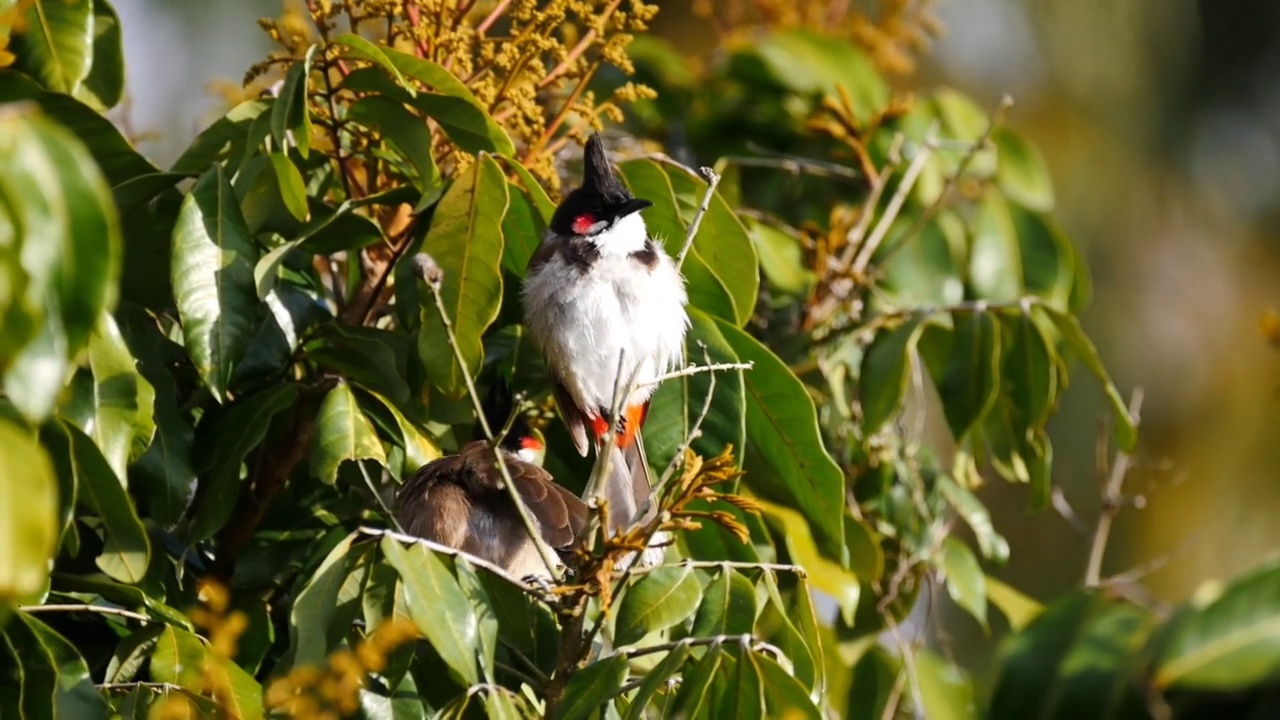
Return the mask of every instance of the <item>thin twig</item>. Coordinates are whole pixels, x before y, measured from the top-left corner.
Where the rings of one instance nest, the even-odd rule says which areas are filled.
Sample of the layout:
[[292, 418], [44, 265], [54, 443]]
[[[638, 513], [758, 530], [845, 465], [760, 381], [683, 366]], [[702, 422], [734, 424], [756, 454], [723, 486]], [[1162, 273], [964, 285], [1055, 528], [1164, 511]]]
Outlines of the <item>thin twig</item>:
[[[668, 466], [660, 477], [653, 496], [657, 496], [659, 490], [664, 489], [683, 460], [684, 454], [695, 440], [701, 436], [701, 426], [708, 414], [714, 395], [716, 379], [715, 373], [711, 372], [709, 376], [709, 385], [699, 414], [683, 439], [681, 444], [676, 450]], [[704, 359], [709, 361], [709, 353], [704, 343], [702, 347]], [[711, 367], [709, 362], [705, 367]]]
[[140, 688], [176, 693], [184, 693], [191, 692], [187, 689], [175, 684], [162, 682], [128, 682], [126, 683], [103, 683], [95, 686], [98, 690], [110, 692], [129, 691]]
[[863, 211], [854, 227], [850, 229], [840, 261], [842, 267], [850, 267], [875, 215], [875, 210], [891, 177], [901, 161], [901, 149], [906, 137], [901, 133], [896, 133], [893, 138], [889, 151], [886, 164], [874, 179], [870, 192], [863, 206]]
[[937, 214], [948, 201], [952, 192], [979, 152], [986, 147], [995, 128], [999, 126], [1008, 110], [1013, 104], [1012, 98], [1006, 94], [989, 117], [987, 126], [983, 133], [969, 148], [961, 158], [954, 173], [947, 178], [940, 193], [924, 211], [918, 215], [910, 227], [885, 246], [884, 261], [888, 260], [904, 245], [906, 241], [920, 232]]
[[721, 162], [742, 167], [755, 167], [777, 169], [794, 175], [807, 174], [822, 177], [839, 178], [854, 181], [860, 181], [864, 178], [861, 173], [846, 166], [835, 163], [790, 156], [778, 157], [734, 156], [724, 156]]
[[[1122, 493], [1123, 484], [1129, 468], [1131, 457], [1126, 451], [1118, 450], [1114, 464], [1103, 488], [1102, 508], [1091, 544], [1084, 580], [1085, 587], [1097, 587], [1100, 581], [1102, 565], [1109, 536], [1114, 520], [1122, 506]], [[1141, 388], [1136, 388], [1132, 394], [1128, 411], [1135, 428], [1139, 423], [1144, 394]]]
[[557, 583], [561, 579], [557, 568], [558, 564], [550, 548], [542, 540], [532, 516], [516, 489], [503, 455], [503, 450], [495, 443], [495, 436], [485, 416], [484, 408], [464, 357], [459, 346], [441, 294], [443, 273], [436, 265], [435, 272], [419, 267], [420, 275], [431, 291], [437, 311], [445, 330], [448, 342], [460, 369], [479, 421], [503, 480], [504, 487], [551, 577]]
[[386, 504], [377, 489], [363, 462], [357, 460], [356, 462], [366, 485], [383, 511], [385, 516], [389, 518], [399, 532], [404, 532], [404, 528], [399, 523], [395, 515]]
[[[700, 561], [684, 560], [674, 566], [679, 567], [685, 567], [697, 569], [726, 569], [730, 568], [744, 570], [766, 570], [776, 572], [790, 572], [802, 578], [807, 578], [807, 572], [802, 566], [789, 564], [737, 561]], [[652, 572], [661, 567], [672, 567], [672, 565], [657, 565], [653, 566], [638, 568], [632, 572], [637, 575]]]
[[503, 672], [511, 675], [523, 683], [535, 689], [540, 689], [542, 686], [538, 681], [525, 673], [516, 669], [510, 665], [499, 661], [495, 661], [496, 668]]
[[1072, 529], [1086, 539], [1091, 535], [1089, 529], [1072, 507], [1060, 487], [1055, 486], [1051, 493], [1051, 505], [1064, 519]]
[[929, 130], [922, 144], [904, 174], [874, 229], [859, 249], [851, 268], [856, 276], [865, 271], [892, 224], [896, 219], [908, 195], [913, 188], [929, 157], [935, 148], [940, 125], [935, 121]]
[[753, 362], [745, 363], [710, 363], [703, 365], [691, 365], [676, 371], [664, 374], [639, 384], [638, 388], [658, 385], [664, 381], [677, 378], [684, 377], [706, 372], [711, 373], [730, 370], [753, 370]]
[[700, 172], [708, 183], [703, 199], [689, 227], [685, 241], [676, 259], [676, 265], [677, 271], [681, 268], [688, 253], [692, 246], [704, 215], [708, 209], [715, 191], [721, 179], [720, 175], [708, 167], [701, 167]]
[[473, 565], [489, 570], [523, 591], [529, 592], [530, 586], [521, 579], [513, 576], [500, 566], [461, 550], [423, 538], [384, 528], [376, 528], [368, 526], [359, 526], [356, 531], [361, 534], [373, 537], [389, 537], [400, 542], [418, 544], [435, 552], [452, 556], [464, 558]]
[[85, 604], [48, 604], [44, 605], [19, 605], [18, 609], [29, 614], [52, 613], [61, 612], [65, 613], [84, 612], [117, 616], [134, 620], [146, 624], [160, 622], [155, 619], [142, 614], [120, 608]]
[[636, 648], [625, 648], [616, 653], [630, 659], [661, 652], [667, 652], [682, 647], [706, 646], [715, 647], [737, 644], [753, 652], [767, 652], [781, 658], [786, 655], [776, 646], [761, 640], [752, 634], [721, 635], [708, 637], [686, 638], [674, 641]]

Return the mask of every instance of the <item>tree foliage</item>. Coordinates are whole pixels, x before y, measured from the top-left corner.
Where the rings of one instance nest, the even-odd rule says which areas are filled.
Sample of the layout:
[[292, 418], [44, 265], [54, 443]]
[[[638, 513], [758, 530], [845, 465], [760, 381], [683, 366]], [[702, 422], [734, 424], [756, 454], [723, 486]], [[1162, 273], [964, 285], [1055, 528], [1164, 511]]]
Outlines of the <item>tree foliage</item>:
[[[1272, 564], [1165, 615], [1092, 586], [1045, 607], [984, 574], [1014, 553], [975, 492], [984, 475], [1027, 485], [1034, 510], [1051, 498], [1052, 445], [1046, 427], [1078, 363], [1105, 388], [1119, 453], [1134, 448], [1137, 424], [1076, 317], [1089, 299], [1088, 269], [1051, 214], [1054, 188], [1035, 148], [990, 112], [949, 88], [895, 94], [884, 74], [910, 70], [910, 49], [932, 25], [890, 2], [880, 24], [849, 10], [827, 25], [806, 3], [717, 10], [715, 59], [699, 66], [644, 32], [657, 7], [615, 2], [446, 3], [316, 2], [263, 25], [281, 48], [249, 74], [281, 81], [212, 122], [168, 170], [153, 166], [100, 113], [121, 101], [124, 80], [119, 21], [107, 0], [17, 0], [0, 6], [0, 717], [299, 716], [744, 716], [1141, 717], [1263, 707], [1280, 673], [1280, 569]], [[518, 322], [520, 281], [560, 192], [557, 158], [606, 119], [640, 141], [615, 138], [623, 179], [652, 205], [644, 219], [673, 255], [683, 252], [690, 299], [689, 359], [732, 369], [675, 376], [657, 390], [645, 432], [663, 514], [621, 535], [587, 539], [565, 576], [532, 586], [458, 553], [398, 533], [385, 504], [403, 478], [469, 439], [479, 397], [499, 381], [514, 386], [549, 439], [548, 470], [576, 491], [591, 475], [550, 410], [548, 381]], [[996, 610], [1018, 631], [1005, 645], [990, 698], [944, 654], [900, 639], [899, 626], [929, 584], [985, 625]], [[660, 530], [676, 537], [662, 566], [635, 569], [628, 557]], [[936, 417], [955, 452], [931, 446], [921, 426]], [[673, 158], [715, 161], [700, 173]]]

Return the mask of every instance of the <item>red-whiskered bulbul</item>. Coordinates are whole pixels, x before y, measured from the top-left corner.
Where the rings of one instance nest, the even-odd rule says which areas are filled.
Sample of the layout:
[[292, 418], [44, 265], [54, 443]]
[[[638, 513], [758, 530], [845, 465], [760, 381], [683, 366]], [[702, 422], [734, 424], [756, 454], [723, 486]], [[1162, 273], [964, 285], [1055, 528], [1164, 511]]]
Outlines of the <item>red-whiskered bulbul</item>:
[[[396, 518], [405, 532], [463, 551], [504, 568], [513, 577], [549, 577], [546, 566], [503, 485], [503, 480], [488, 440], [476, 440], [464, 445], [458, 454], [434, 460], [414, 473], [396, 494]], [[570, 550], [588, 522], [588, 506], [572, 493], [554, 482], [550, 474], [534, 463], [544, 450], [541, 439], [518, 420], [502, 443], [505, 463], [515, 488], [529, 510], [543, 543], [558, 551]]]
[[558, 405], [579, 453], [587, 455], [589, 431], [596, 447], [613, 422], [618, 436], [610, 475], [601, 491], [608, 504], [607, 530], [623, 529], [640, 519], [635, 514], [648, 500], [652, 485], [640, 435], [654, 385], [639, 386], [622, 399], [620, 417], [610, 418], [616, 387], [625, 393], [629, 382], [647, 383], [678, 365], [682, 358], [684, 337], [689, 326], [683, 278], [661, 244], [650, 236], [639, 212], [653, 203], [634, 197], [614, 173], [598, 134], [585, 143], [583, 184], [570, 192], [556, 209], [547, 232], [531, 260], [524, 285], [524, 321], [534, 342], [544, 355]]

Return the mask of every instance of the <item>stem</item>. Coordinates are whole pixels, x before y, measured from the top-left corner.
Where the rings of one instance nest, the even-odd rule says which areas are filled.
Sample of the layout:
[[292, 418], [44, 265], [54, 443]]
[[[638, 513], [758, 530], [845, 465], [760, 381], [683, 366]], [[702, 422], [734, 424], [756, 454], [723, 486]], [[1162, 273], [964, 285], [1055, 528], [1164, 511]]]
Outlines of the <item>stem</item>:
[[[571, 66], [586, 50], [597, 37], [596, 29], [590, 29], [560, 63], [549, 72], [538, 84], [538, 89], [544, 89], [567, 71]], [[603, 25], [621, 4], [621, 0], [614, 0], [601, 13], [601, 24]]]
[[505, 12], [507, 8], [510, 4], [512, 0], [501, 0], [490, 13], [476, 27], [476, 31], [477, 35], [484, 35], [492, 26]]
[[503, 480], [504, 488], [517, 511], [551, 578], [558, 583], [561, 578], [557, 568], [557, 562], [550, 548], [542, 540], [532, 517], [515, 487], [506, 464], [502, 449], [495, 441], [495, 436], [485, 416], [483, 405], [470, 373], [467, 363], [460, 350], [441, 292], [441, 274], [426, 278], [427, 273], [423, 273], [423, 279], [431, 290], [438, 314], [444, 326], [448, 342], [461, 371], [478, 420], [490, 445], [491, 451]]
[[[687, 567], [697, 569], [719, 569], [764, 570], [793, 573], [802, 578], [807, 578], [807, 572], [802, 566], [787, 564], [738, 561], [698, 561], [686, 560], [679, 563], [679, 567]], [[646, 574], [664, 566], [639, 567], [632, 574]]]
[[48, 604], [44, 605], [19, 605], [18, 610], [29, 614], [52, 613], [64, 613], [85, 612], [123, 617], [147, 624], [154, 623], [159, 621], [142, 614], [120, 608], [82, 604]]
[[864, 272], [876, 250], [886, 235], [891, 225], [897, 217], [925, 164], [935, 147], [940, 124], [935, 121], [926, 136], [925, 140], [905, 172], [894, 194], [871, 234], [859, 250], [852, 267], [853, 272], [858, 275]]
[[478, 557], [466, 553], [458, 549], [423, 538], [388, 529], [365, 526], [361, 526], [356, 530], [361, 534], [373, 537], [389, 537], [403, 543], [411, 543], [421, 545], [435, 552], [455, 557], [465, 558], [472, 565], [486, 569], [523, 591], [528, 592], [529, 588], [522, 580], [513, 576], [503, 568]]
[[[1100, 583], [1102, 565], [1109, 536], [1114, 520], [1122, 506], [1122, 487], [1131, 462], [1131, 456], [1123, 451], [1117, 451], [1117, 456], [1103, 489], [1101, 513], [1092, 539], [1084, 581], [1085, 587], [1097, 587]], [[1129, 405], [1129, 413], [1136, 427], [1139, 421], [1144, 397], [1143, 391], [1139, 388], [1134, 390]]]
[[885, 167], [874, 177], [872, 187], [867, 199], [863, 205], [863, 211], [856, 224], [848, 233], [844, 250], [839, 263], [845, 267], [850, 267], [874, 216], [874, 211], [877, 206], [890, 178], [901, 161], [900, 151], [905, 137], [899, 132], [893, 138]]
[[751, 370], [755, 366], [750, 362], [745, 363], [720, 363], [701, 365], [691, 365], [676, 371], [660, 375], [648, 381], [643, 382], [638, 385], [639, 388], [658, 385], [667, 380], [694, 375], [706, 372], [711, 373], [730, 370]]
[[676, 265], [677, 271], [681, 268], [688, 252], [691, 248], [702, 220], [708, 208], [721, 177], [715, 171], [708, 167], [701, 167], [700, 172], [707, 181], [708, 186], [695, 216], [689, 227], [685, 241], [676, 259]]

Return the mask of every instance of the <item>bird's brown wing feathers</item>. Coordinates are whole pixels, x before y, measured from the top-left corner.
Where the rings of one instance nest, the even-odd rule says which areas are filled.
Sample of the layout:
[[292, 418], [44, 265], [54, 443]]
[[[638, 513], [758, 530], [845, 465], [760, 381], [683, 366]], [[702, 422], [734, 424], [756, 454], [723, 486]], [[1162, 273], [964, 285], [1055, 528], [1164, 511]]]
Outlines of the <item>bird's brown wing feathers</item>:
[[578, 408], [566, 386], [553, 374], [551, 379], [555, 398], [575, 447], [581, 456], [586, 457], [588, 453], [587, 418], [582, 410]]
[[[585, 526], [587, 510], [584, 503], [556, 483], [550, 474], [542, 468], [507, 455], [504, 459], [514, 486], [538, 524], [544, 541], [554, 548], [562, 549], [571, 546]], [[501, 486], [501, 474], [487, 443], [475, 442], [464, 447], [461, 454], [475, 471], [467, 474], [475, 486], [473, 495], [495, 508], [509, 508], [509, 500]]]

